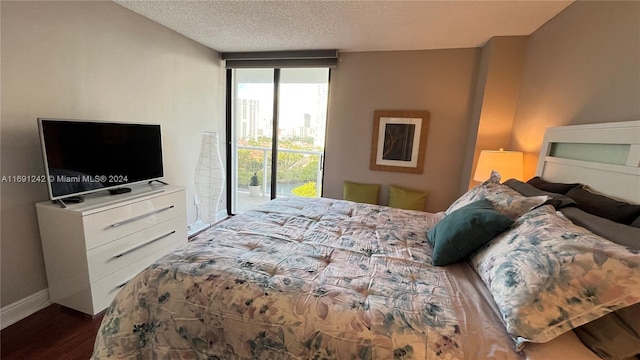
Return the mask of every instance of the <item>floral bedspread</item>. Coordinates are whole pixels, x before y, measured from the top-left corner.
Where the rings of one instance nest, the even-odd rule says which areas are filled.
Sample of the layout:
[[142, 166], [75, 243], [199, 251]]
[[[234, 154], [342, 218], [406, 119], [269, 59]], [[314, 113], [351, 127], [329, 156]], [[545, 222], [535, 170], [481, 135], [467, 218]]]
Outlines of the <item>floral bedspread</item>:
[[93, 359], [466, 359], [459, 323], [451, 296], [452, 289], [444, 269], [430, 266], [432, 248], [427, 242], [425, 233], [443, 217], [443, 213], [434, 214], [328, 199], [283, 198], [272, 201], [255, 210], [236, 216], [207, 231], [142, 272], [120, 292], [106, 313], [97, 337]]

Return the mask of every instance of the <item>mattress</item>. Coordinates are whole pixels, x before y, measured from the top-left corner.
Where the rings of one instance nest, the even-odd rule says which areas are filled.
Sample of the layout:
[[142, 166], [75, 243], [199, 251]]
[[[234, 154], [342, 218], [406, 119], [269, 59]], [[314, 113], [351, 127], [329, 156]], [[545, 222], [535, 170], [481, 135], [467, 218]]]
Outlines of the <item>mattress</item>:
[[92, 359], [158, 358], [209, 359], [472, 359], [485, 358], [518, 359], [524, 356], [517, 353], [482, 283], [465, 262], [439, 268], [431, 265], [432, 247], [427, 243], [426, 234], [444, 215], [329, 199], [281, 198], [227, 220], [159, 260], [132, 280], [117, 296], [107, 311], [97, 337]]

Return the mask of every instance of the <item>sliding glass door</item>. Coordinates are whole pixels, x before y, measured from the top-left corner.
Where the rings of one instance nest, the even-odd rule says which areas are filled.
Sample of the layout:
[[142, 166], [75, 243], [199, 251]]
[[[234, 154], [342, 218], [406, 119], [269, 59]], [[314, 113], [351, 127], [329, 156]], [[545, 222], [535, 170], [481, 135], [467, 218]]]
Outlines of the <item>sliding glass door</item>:
[[231, 69], [230, 91], [231, 127], [231, 177], [229, 193], [231, 197], [231, 213], [240, 213], [277, 197], [292, 196], [321, 197], [322, 169], [324, 152], [329, 72], [329, 68], [292, 68], [280, 69], [269, 68], [265, 69]]

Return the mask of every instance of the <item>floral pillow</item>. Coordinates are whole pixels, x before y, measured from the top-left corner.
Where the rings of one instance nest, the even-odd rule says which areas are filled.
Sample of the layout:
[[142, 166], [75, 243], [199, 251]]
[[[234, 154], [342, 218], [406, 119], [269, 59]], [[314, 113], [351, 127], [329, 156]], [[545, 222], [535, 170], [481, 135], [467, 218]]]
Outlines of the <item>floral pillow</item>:
[[508, 331], [514, 339], [518, 350], [522, 349], [526, 342], [546, 342], [565, 332], [619, 309], [640, 302], [640, 252], [611, 242], [588, 231], [557, 215], [553, 207], [546, 205], [530, 211], [516, 220], [512, 227], [482, 247], [468, 260], [490, 290]]
[[454, 211], [476, 201], [487, 198], [497, 210], [511, 218], [515, 219], [529, 211], [531, 209], [540, 206], [550, 199], [546, 196], [540, 196], [526, 197], [507, 186], [499, 183], [500, 179], [500, 175], [496, 171], [492, 171], [490, 178], [481, 184], [473, 188], [459, 198], [446, 210], [447, 216]]

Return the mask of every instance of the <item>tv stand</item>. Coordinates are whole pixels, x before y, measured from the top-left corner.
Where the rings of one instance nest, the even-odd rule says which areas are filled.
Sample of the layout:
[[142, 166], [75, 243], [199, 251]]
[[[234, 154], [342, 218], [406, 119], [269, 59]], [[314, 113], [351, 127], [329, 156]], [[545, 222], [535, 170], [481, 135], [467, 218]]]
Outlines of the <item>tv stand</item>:
[[154, 181], [164, 185], [169, 185], [169, 184], [165, 182], [158, 179], [155, 179], [148, 182], [149, 185], [153, 183]]
[[110, 189], [109, 192], [112, 195], [117, 195], [131, 192], [132, 190], [131, 188], [125, 187], [119, 187], [121, 188]]
[[63, 208], [67, 208], [67, 206], [65, 203], [65, 201], [69, 203], [82, 203], [85, 199], [81, 196], [70, 196], [72, 197], [67, 197], [63, 199], [54, 200], [53, 202], [58, 204], [59, 206]]

